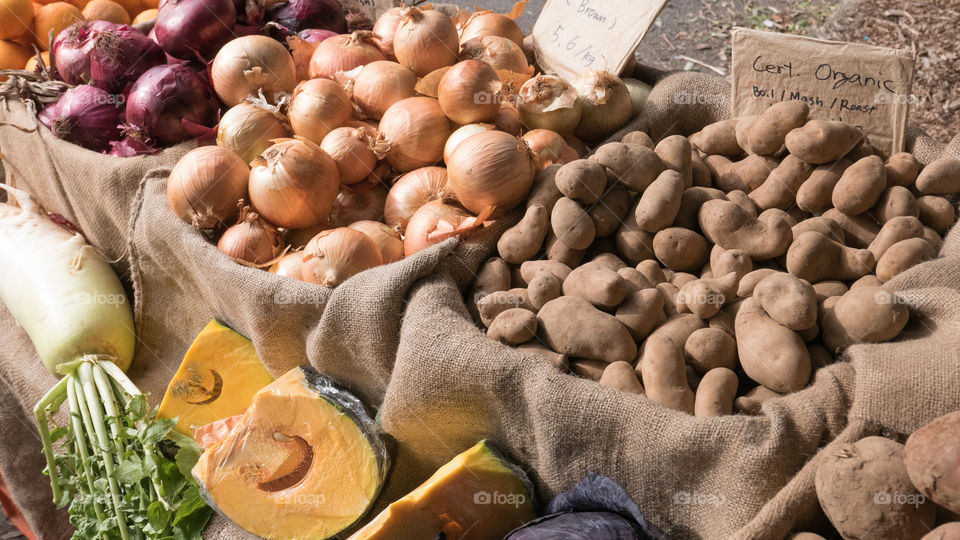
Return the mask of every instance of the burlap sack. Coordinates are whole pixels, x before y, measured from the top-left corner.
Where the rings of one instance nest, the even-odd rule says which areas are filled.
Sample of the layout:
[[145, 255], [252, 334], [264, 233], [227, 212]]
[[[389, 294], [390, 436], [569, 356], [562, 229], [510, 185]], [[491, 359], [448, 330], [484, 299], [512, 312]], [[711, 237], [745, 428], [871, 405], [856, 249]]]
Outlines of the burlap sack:
[[[887, 285], [911, 305], [912, 323], [897, 343], [852, 347], [840, 362], [819, 371], [808, 389], [765, 404], [762, 415], [699, 419], [656, 406], [644, 397], [621, 393], [557, 371], [540, 358], [490, 341], [470, 320], [461, 297], [478, 267], [495, 249], [494, 237], [470, 238], [451, 253], [440, 274], [416, 285], [409, 300], [392, 380], [381, 410], [384, 426], [398, 441], [397, 471], [412, 477], [422, 476], [480, 438], [489, 437], [530, 470], [544, 499], [566, 489], [592, 471], [618, 479], [649, 518], [672, 538], [782, 538], [792, 530], [815, 530], [825, 525], [812, 482], [817, 463], [838, 444], [873, 434], [901, 437], [938, 416], [960, 408], [960, 336], [960, 230], [948, 237], [939, 259], [906, 272]], [[690, 134], [706, 124], [727, 117], [729, 86], [721, 79], [699, 74], [672, 75], [656, 85], [644, 114], [624, 130], [645, 129], [656, 139], [672, 133]], [[910, 145], [924, 164], [944, 153], [957, 156], [960, 140], [944, 148], [918, 132], [911, 134]]]

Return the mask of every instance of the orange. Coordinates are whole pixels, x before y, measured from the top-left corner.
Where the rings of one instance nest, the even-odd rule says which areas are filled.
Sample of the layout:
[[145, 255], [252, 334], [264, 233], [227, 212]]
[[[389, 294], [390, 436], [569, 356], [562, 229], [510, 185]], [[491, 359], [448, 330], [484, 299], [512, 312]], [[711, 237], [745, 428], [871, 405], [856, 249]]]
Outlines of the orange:
[[49, 50], [50, 40], [49, 36], [52, 29], [53, 40], [61, 32], [74, 23], [84, 18], [81, 11], [75, 6], [65, 2], [55, 2], [44, 6], [40, 9], [34, 22], [34, 30], [39, 47], [43, 50]]
[[0, 39], [8, 40], [22, 37], [28, 34], [32, 28], [34, 17], [32, 4], [30, 0], [0, 0]]
[[[36, 15], [40, 8], [42, 8], [43, 4], [41, 3], [36, 2], [32, 2], [32, 4], [34, 16], [36, 16]], [[32, 26], [31, 29], [32, 31]]]
[[[29, 47], [7, 40], [0, 40], [0, 69], [22, 69], [29, 59], [32, 53]], [[0, 82], [5, 81], [7, 77], [0, 77]]]
[[151, 6], [143, 6], [140, 0], [112, 0], [119, 4], [127, 11], [131, 18], [135, 17], [138, 14], [145, 9]]
[[[36, 55], [32, 55], [27, 62], [24, 69], [28, 71], [34, 71], [38, 68], [38, 64]], [[40, 53], [46, 67], [50, 67], [50, 60], [48, 51], [44, 51]]]
[[83, 9], [82, 14], [84, 18], [91, 21], [95, 20], [106, 21], [117, 24], [130, 24], [131, 20], [130, 16], [124, 7], [112, 0], [90, 0]]
[[133, 20], [133, 24], [137, 24], [155, 19], [158, 14], [158, 9], [146, 9], [138, 14]]
[[159, 9], [159, 0], [140, 0], [142, 4], [143, 9]]

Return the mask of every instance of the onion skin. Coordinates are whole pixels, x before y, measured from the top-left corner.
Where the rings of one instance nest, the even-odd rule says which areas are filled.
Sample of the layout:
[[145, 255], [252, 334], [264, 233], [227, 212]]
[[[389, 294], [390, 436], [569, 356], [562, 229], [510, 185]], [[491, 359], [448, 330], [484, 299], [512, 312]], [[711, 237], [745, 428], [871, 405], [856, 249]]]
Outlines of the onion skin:
[[480, 123], [464, 125], [455, 130], [450, 136], [444, 146], [444, 162], [448, 162], [453, 152], [457, 145], [469, 136], [479, 133], [495, 129], [497, 128], [492, 124]]
[[288, 116], [292, 130], [295, 134], [306, 138], [318, 145], [332, 130], [345, 124], [352, 117], [352, 105], [347, 94], [341, 86], [328, 79], [312, 79], [299, 83], [295, 90], [289, 107]]
[[323, 140], [320, 146], [335, 162], [338, 170], [341, 185], [349, 185], [361, 182], [367, 178], [373, 171], [377, 164], [377, 156], [371, 146], [372, 134], [365, 128], [340, 127], [330, 132]]
[[214, 88], [219, 98], [230, 107], [235, 106], [249, 97], [257, 97], [261, 92], [268, 101], [275, 104], [282, 96], [291, 92], [296, 84], [296, 68], [292, 57], [285, 47], [277, 41], [257, 34], [234, 39], [225, 45], [217, 54], [212, 64], [211, 73]]
[[300, 277], [305, 281], [329, 287], [335, 287], [360, 272], [383, 264], [383, 259], [379, 248], [367, 235], [357, 230], [342, 227], [321, 232], [309, 242], [304, 253], [304, 260]]
[[576, 89], [566, 81], [555, 75], [539, 74], [522, 85], [518, 95], [518, 108], [522, 120], [529, 129], [548, 129], [564, 135], [573, 133], [581, 119], [582, 105]]
[[253, 265], [265, 265], [280, 255], [283, 248], [283, 236], [277, 228], [266, 221], [256, 213], [244, 208], [241, 213], [241, 221], [227, 229], [221, 237], [217, 245], [218, 249], [239, 262], [243, 262]]
[[285, 2], [265, 2], [269, 5], [273, 4], [267, 11], [265, 20], [277, 23], [293, 32], [300, 32], [307, 29], [320, 29], [329, 30], [339, 34], [347, 33], [347, 23], [344, 11], [338, 0], [289, 0]]
[[311, 78], [323, 78], [334, 79], [338, 73], [344, 73], [373, 62], [386, 59], [374, 40], [372, 32], [366, 31], [358, 31], [351, 34], [327, 39], [320, 43], [315, 50], [311, 58], [309, 72]]
[[447, 170], [442, 167], [424, 167], [410, 172], [400, 177], [394, 184], [387, 195], [384, 207], [384, 221], [388, 226], [398, 227], [403, 231], [410, 219], [417, 210], [425, 204], [431, 201], [448, 199], [453, 195], [448, 186], [448, 177]]
[[236, 9], [232, 0], [165, 0], [159, 8], [155, 26], [155, 35], [158, 43], [166, 53], [182, 60], [192, 61], [199, 57], [208, 60], [213, 58], [218, 50], [234, 36], [233, 29], [237, 20]]
[[367, 117], [379, 120], [390, 106], [401, 100], [416, 96], [417, 76], [413, 71], [395, 62], [385, 61], [376, 61], [364, 66], [353, 82], [353, 98], [362, 114]]
[[184, 64], [166, 64], [149, 69], [135, 82], [128, 95], [126, 109], [126, 121], [140, 131], [143, 136], [163, 146], [170, 146], [195, 137], [184, 125], [184, 121], [201, 126], [212, 126], [216, 124], [219, 105], [212, 88], [205, 77]]
[[109, 148], [110, 142], [119, 138], [123, 114], [117, 103], [117, 96], [90, 85], [81, 85], [70, 89], [55, 103], [47, 106], [39, 115], [39, 119], [55, 136], [94, 151], [104, 151]]
[[501, 106], [496, 116], [494, 117], [493, 122], [497, 129], [512, 135], [519, 136], [527, 129], [522, 120], [517, 106], [511, 101], [504, 101]]
[[300, 139], [286, 139], [277, 142], [251, 163], [248, 189], [251, 203], [268, 221], [282, 227], [293, 229], [310, 227], [321, 223], [328, 218], [339, 191], [339, 175], [336, 164], [330, 156], [316, 145], [308, 141]]
[[579, 153], [573, 148], [569, 146], [561, 135], [553, 131], [544, 129], [536, 129], [528, 132], [522, 137], [536, 158], [541, 169], [554, 164], [564, 164], [579, 159]]
[[421, 10], [415, 7], [408, 7], [403, 10], [401, 20], [395, 32], [393, 44], [395, 54], [399, 63], [413, 70], [418, 76], [422, 77], [437, 69], [455, 64], [460, 49], [459, 38], [456, 28], [452, 21], [440, 12], [433, 10]]
[[394, 168], [401, 172], [406, 172], [438, 162], [443, 156], [443, 147], [452, 132], [452, 126], [436, 99], [424, 97], [414, 97], [397, 102], [386, 111], [379, 125], [380, 136], [390, 145], [387, 159]]
[[250, 163], [272, 145], [272, 139], [290, 138], [291, 133], [284, 117], [276, 111], [251, 103], [240, 103], [226, 111], [218, 124], [217, 145], [236, 153], [246, 163]]
[[116, 157], [134, 157], [140, 155], [150, 155], [158, 153], [159, 149], [149, 145], [144, 142], [131, 137], [126, 137], [119, 141], [110, 141], [111, 148], [109, 155]]
[[631, 78], [624, 78], [623, 80], [627, 87], [631, 97], [632, 107], [632, 116], [635, 117], [641, 113], [646, 103], [648, 97], [653, 88], [650, 85], [639, 80]]
[[396, 30], [401, 20], [403, 10], [399, 7], [393, 7], [384, 12], [377, 20], [373, 27], [373, 31], [378, 37], [377, 42], [379, 47], [387, 59], [396, 61], [393, 43]]
[[632, 116], [632, 102], [630, 93], [622, 80], [612, 73], [592, 71], [581, 76], [574, 84], [582, 100], [581, 120], [573, 134], [587, 142], [597, 142], [608, 136], [628, 123]]
[[236, 220], [238, 202], [247, 199], [247, 185], [250, 169], [241, 158], [229, 150], [216, 146], [203, 146], [188, 152], [172, 169], [167, 182], [167, 198], [173, 212], [182, 220], [200, 229], [217, 229]]
[[511, 40], [522, 48], [524, 36], [522, 31], [515, 21], [506, 15], [487, 10], [474, 12], [462, 26], [460, 36], [461, 45], [476, 37], [493, 36], [498, 36]]
[[401, 260], [404, 255], [404, 249], [399, 230], [395, 227], [390, 227], [382, 223], [374, 221], [365, 220], [356, 222], [350, 225], [349, 228], [363, 233], [369, 237], [377, 246], [381, 253], [383, 264], [389, 264]]
[[301, 274], [304, 254], [301, 252], [292, 252], [283, 256], [268, 269], [269, 272], [282, 276], [301, 280]]
[[489, 131], [470, 136], [458, 145], [454, 151], [448, 164], [449, 185], [459, 202], [468, 210], [476, 214], [492, 211], [493, 215], [499, 216], [515, 207], [524, 200], [532, 185], [537, 169], [536, 163], [529, 149], [522, 139], [499, 131]]
[[411, 218], [406, 228], [404, 239], [404, 255], [408, 257], [422, 250], [442, 242], [447, 239], [465, 234], [482, 226], [484, 218], [473, 216], [458, 205], [446, 203], [440, 200], [435, 200], [427, 203], [420, 207]]
[[502, 81], [518, 87], [523, 84], [534, 75], [535, 69], [530, 64], [522, 48], [509, 39], [497, 36], [485, 36], [474, 38], [464, 43], [460, 56], [461, 60], [472, 59], [486, 62], [498, 72]]
[[487, 63], [476, 60], [466, 60], [451, 67], [442, 78], [438, 90], [438, 100], [442, 110], [453, 122], [462, 125], [489, 121], [498, 113], [502, 84], [496, 71]]
[[121, 92], [148, 69], [166, 62], [163, 50], [146, 36], [129, 25], [115, 24], [103, 21], [80, 21], [69, 27], [58, 35], [54, 41], [52, 47], [58, 73], [63, 80], [72, 85], [89, 84], [109, 92]]

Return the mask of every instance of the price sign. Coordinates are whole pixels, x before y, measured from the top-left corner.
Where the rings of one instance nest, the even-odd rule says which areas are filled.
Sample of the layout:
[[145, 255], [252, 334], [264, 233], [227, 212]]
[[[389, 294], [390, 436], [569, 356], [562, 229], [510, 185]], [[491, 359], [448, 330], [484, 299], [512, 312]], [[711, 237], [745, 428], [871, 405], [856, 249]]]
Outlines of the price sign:
[[663, 8], [669, 0], [548, 0], [533, 29], [533, 43], [539, 64], [545, 71], [554, 72], [570, 80], [589, 70], [607, 70], [618, 74], [629, 61], [640, 42]]

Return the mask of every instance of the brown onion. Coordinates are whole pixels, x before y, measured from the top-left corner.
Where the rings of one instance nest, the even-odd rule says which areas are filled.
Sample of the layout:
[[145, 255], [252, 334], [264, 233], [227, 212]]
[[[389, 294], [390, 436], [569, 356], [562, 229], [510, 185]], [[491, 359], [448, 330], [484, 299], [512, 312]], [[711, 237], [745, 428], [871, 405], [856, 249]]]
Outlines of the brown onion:
[[450, 136], [444, 146], [444, 162], [448, 162], [453, 151], [459, 143], [468, 137], [474, 134], [495, 129], [497, 128], [492, 124], [479, 123], [464, 125], [454, 131]]
[[304, 253], [300, 252], [291, 252], [283, 256], [272, 265], [267, 271], [278, 275], [301, 280], [301, 271], [303, 264]]
[[475, 37], [497, 36], [509, 39], [518, 45], [522, 47], [524, 37], [522, 31], [515, 21], [506, 15], [487, 10], [483, 10], [472, 13], [461, 28], [460, 41], [462, 45]]
[[419, 80], [415, 88], [418, 93], [424, 96], [435, 98], [438, 97], [440, 83], [443, 77], [453, 66], [446, 66], [431, 72]]
[[294, 62], [297, 82], [309, 79], [309, 67], [312, 56], [320, 42], [311, 42], [296, 34], [286, 37], [286, 42]]
[[210, 72], [215, 92], [221, 100], [229, 106], [237, 105], [248, 97], [256, 97], [261, 91], [270, 103], [277, 103], [281, 96], [292, 91], [297, 82], [295, 65], [292, 56], [282, 44], [266, 36], [250, 35], [234, 39], [226, 44], [217, 54], [212, 64]]
[[632, 100], [626, 85], [618, 76], [606, 71], [590, 71], [579, 77], [574, 84], [582, 100], [582, 108], [581, 119], [575, 131], [576, 136], [588, 142], [600, 141], [628, 123], [632, 116]]
[[218, 249], [239, 262], [257, 266], [269, 264], [280, 255], [283, 249], [283, 235], [279, 230], [248, 207], [244, 207], [241, 211], [240, 222], [230, 227], [224, 232], [217, 245]]
[[449, 198], [453, 195], [448, 186], [448, 179], [447, 170], [442, 167], [424, 167], [405, 174], [398, 179], [388, 193], [384, 207], [384, 222], [390, 226], [399, 227], [401, 231], [405, 229], [407, 223], [416, 211], [425, 204], [434, 200], [444, 200]]
[[623, 81], [626, 85], [631, 96], [632, 108], [632, 116], [635, 117], [641, 113], [646, 103], [648, 97], [653, 88], [650, 85], [639, 80], [631, 78], [623, 78]]
[[373, 32], [377, 37], [377, 42], [381, 51], [387, 59], [396, 60], [393, 43], [396, 30], [401, 20], [402, 16], [403, 8], [397, 7], [393, 7], [384, 12], [377, 20], [373, 28]]
[[528, 132], [522, 136], [542, 169], [554, 164], [565, 164], [580, 158], [578, 152], [568, 145], [561, 135], [553, 131], [545, 129], [536, 129]]
[[319, 145], [330, 131], [345, 124], [352, 117], [352, 105], [348, 96], [342, 87], [333, 81], [326, 79], [311, 79], [298, 84], [293, 94], [288, 113], [291, 127], [295, 134], [306, 138]]
[[372, 130], [366, 128], [340, 127], [330, 132], [323, 140], [320, 146], [335, 162], [339, 173], [340, 183], [344, 185], [355, 184], [364, 180], [373, 172], [377, 164], [378, 156], [373, 147], [374, 137]]
[[218, 146], [231, 150], [239, 156], [245, 163], [249, 163], [272, 145], [271, 140], [290, 137], [291, 133], [285, 117], [278, 112], [277, 108], [264, 103], [254, 103], [244, 102], [230, 108], [221, 118], [218, 126], [217, 141]]
[[321, 232], [310, 241], [305, 249], [301, 276], [304, 281], [330, 287], [334, 287], [356, 274], [384, 263], [379, 247], [367, 235], [357, 230], [342, 227]]
[[442, 158], [444, 145], [452, 130], [450, 123], [436, 99], [424, 97], [414, 97], [398, 101], [386, 111], [379, 125], [380, 136], [388, 143], [387, 159], [394, 168], [401, 172], [406, 172], [435, 163]]
[[524, 124], [530, 129], [547, 129], [563, 134], [571, 134], [580, 122], [582, 105], [576, 89], [565, 80], [555, 75], [539, 74], [524, 83], [519, 92], [517, 106]]
[[468, 124], [489, 121], [499, 112], [500, 92], [503, 85], [494, 69], [487, 63], [476, 60], [466, 60], [455, 65], [444, 75], [438, 88], [438, 100], [443, 111], [451, 120], [458, 124]]
[[508, 100], [502, 103], [498, 112], [493, 121], [496, 128], [512, 135], [520, 136], [526, 129], [517, 107], [513, 102]]
[[488, 131], [470, 136], [458, 145], [447, 164], [449, 184], [459, 202], [476, 215], [492, 209], [493, 215], [501, 215], [518, 205], [530, 191], [537, 168], [533, 155], [522, 139], [500, 131]]
[[360, 30], [350, 34], [326, 39], [319, 44], [311, 57], [309, 73], [311, 78], [324, 78], [333, 79], [338, 72], [346, 72], [375, 61], [386, 59], [375, 42], [372, 32]]
[[352, 186], [342, 186], [328, 218], [319, 225], [302, 229], [289, 230], [287, 236], [288, 242], [295, 247], [302, 247], [317, 234], [325, 230], [340, 227], [345, 227], [355, 222], [367, 220], [378, 221], [384, 217], [384, 209], [388, 191], [385, 185], [378, 183], [363, 182]]
[[242, 159], [234, 153], [218, 146], [203, 146], [195, 149], [184, 155], [171, 171], [167, 184], [167, 197], [172, 210], [182, 220], [200, 229], [214, 229], [235, 220], [238, 202], [247, 198], [247, 180], [251, 171]]
[[403, 257], [403, 241], [401, 240], [399, 228], [391, 227], [376, 221], [365, 220], [352, 223], [348, 228], [359, 231], [367, 235], [376, 244], [382, 255], [383, 264], [387, 264], [401, 260]]
[[393, 45], [395, 54], [399, 63], [413, 70], [418, 76], [422, 77], [435, 70], [456, 63], [460, 45], [457, 30], [453, 22], [439, 11], [431, 10], [424, 10], [414, 7], [403, 8], [400, 22], [395, 31]]
[[417, 76], [413, 71], [395, 62], [383, 61], [377, 61], [364, 66], [353, 82], [353, 98], [359, 109], [365, 116], [379, 120], [390, 106], [399, 101], [416, 95]]
[[482, 226], [485, 218], [473, 216], [457, 204], [436, 200], [427, 203], [420, 207], [411, 218], [406, 228], [404, 238], [404, 255], [408, 257], [420, 251], [450, 238], [463, 235]]
[[303, 228], [319, 224], [328, 217], [336, 199], [339, 188], [339, 175], [336, 164], [331, 157], [318, 146], [304, 139], [281, 139], [265, 151], [262, 156], [252, 162], [249, 183], [250, 200], [254, 207], [270, 222], [285, 228]]
[[491, 65], [498, 73], [505, 84], [509, 82], [517, 87], [533, 76], [535, 70], [529, 63], [526, 56], [521, 47], [509, 39], [497, 36], [475, 37], [464, 44], [460, 56], [461, 60], [470, 59], [483, 61]]

